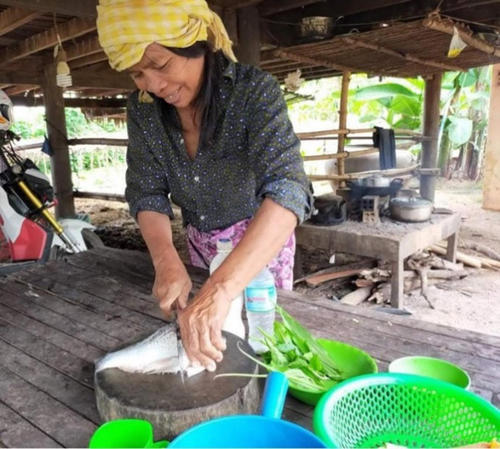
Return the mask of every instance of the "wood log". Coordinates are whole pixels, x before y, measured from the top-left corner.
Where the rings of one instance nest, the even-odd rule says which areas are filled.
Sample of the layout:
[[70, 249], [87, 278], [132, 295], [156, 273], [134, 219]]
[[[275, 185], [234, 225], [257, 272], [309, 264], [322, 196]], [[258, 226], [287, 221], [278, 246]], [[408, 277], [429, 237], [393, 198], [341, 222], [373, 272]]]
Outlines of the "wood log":
[[230, 377], [215, 379], [216, 374], [239, 372], [247, 374], [253, 374], [258, 372], [257, 364], [249, 359], [240, 352], [238, 345], [247, 353], [253, 353], [248, 343], [229, 333], [225, 333], [227, 348], [224, 359], [217, 366], [217, 371], [213, 373], [203, 372], [195, 376], [183, 378], [177, 374], [150, 375], [124, 372], [118, 369], [106, 369], [96, 374], [95, 379], [96, 406], [103, 421], [126, 418], [139, 418], [151, 422], [155, 431], [155, 439], [166, 439], [171, 440], [184, 431], [201, 422], [217, 417], [236, 414], [249, 414], [256, 413], [260, 402], [258, 380], [254, 377]]
[[344, 304], [353, 305], [358, 305], [367, 299], [370, 295], [372, 287], [362, 287], [346, 295], [342, 298], [340, 302]]
[[304, 280], [308, 286], [314, 287], [324, 282], [331, 280], [343, 278], [353, 276], [359, 274], [364, 269], [353, 269], [351, 270], [337, 271], [337, 272], [321, 274], [309, 277]]
[[[465, 265], [476, 268], [482, 268], [482, 262], [478, 258], [471, 256], [465, 254], [457, 251], [457, 260], [464, 263]], [[446, 255], [446, 249], [438, 245], [432, 245], [429, 249], [433, 252], [442, 255]]]
[[497, 252], [489, 248], [484, 245], [474, 242], [469, 242], [461, 241], [459, 245], [460, 248], [469, 249], [471, 249], [480, 253], [481, 253], [489, 258], [494, 260], [500, 262], [500, 254]]
[[492, 268], [500, 268], [500, 262], [492, 259], [491, 258], [479, 257], [478, 258], [482, 264], [486, 264], [490, 266]]
[[358, 288], [365, 287], [372, 287], [376, 285], [376, 283], [372, 280], [368, 279], [364, 279], [358, 278], [358, 279], [354, 281], [354, 283]]
[[[445, 270], [429, 270], [427, 273], [427, 277], [430, 279], [447, 279], [451, 280], [460, 279], [468, 276], [468, 272], [464, 270], [459, 271]], [[418, 274], [412, 270], [405, 270], [404, 275], [404, 279], [414, 279], [418, 278]]]
[[366, 300], [373, 302], [374, 300], [377, 304], [388, 303], [391, 301], [391, 286], [390, 282], [385, 282], [378, 285], [376, 289]]
[[357, 262], [355, 262], [338, 266], [334, 266], [323, 269], [299, 278], [294, 281], [294, 285], [307, 280], [308, 279], [320, 275], [333, 273], [357, 269], [364, 270], [376, 266], [378, 260], [374, 259], [367, 259]]
[[443, 269], [447, 270], [456, 271], [462, 271], [463, 269], [463, 263], [454, 263], [452, 262], [437, 256], [438, 255], [433, 255], [433, 256], [430, 262], [430, 266], [433, 268]]

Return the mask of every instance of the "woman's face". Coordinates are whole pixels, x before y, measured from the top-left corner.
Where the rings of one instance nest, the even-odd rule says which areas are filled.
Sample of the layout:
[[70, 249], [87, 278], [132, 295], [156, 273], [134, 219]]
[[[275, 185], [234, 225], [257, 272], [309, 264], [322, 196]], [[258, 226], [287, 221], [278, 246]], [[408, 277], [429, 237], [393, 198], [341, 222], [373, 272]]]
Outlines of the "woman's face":
[[174, 53], [157, 43], [152, 43], [146, 49], [141, 61], [129, 69], [130, 74], [138, 89], [148, 91], [161, 98], [178, 109], [188, 108], [192, 105], [200, 89], [203, 77], [204, 57], [190, 58], [178, 55]]

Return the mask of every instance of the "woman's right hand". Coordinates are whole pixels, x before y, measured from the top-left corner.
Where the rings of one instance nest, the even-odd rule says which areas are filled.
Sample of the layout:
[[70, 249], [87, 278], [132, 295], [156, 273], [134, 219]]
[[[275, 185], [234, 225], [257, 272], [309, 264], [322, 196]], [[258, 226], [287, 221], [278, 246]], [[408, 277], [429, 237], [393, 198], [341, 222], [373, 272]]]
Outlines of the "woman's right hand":
[[160, 308], [167, 318], [171, 318], [172, 312], [177, 306], [181, 310], [186, 307], [189, 294], [192, 288], [192, 282], [182, 261], [178, 258], [163, 257], [159, 262], [155, 263], [155, 279], [153, 287], [153, 296], [158, 300]]

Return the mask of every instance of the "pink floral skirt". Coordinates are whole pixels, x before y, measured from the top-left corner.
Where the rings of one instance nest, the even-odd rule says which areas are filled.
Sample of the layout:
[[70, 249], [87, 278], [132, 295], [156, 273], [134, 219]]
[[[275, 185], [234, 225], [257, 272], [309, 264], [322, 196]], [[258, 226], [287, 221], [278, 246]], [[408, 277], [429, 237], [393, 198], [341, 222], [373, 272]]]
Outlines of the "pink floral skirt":
[[[208, 269], [211, 261], [215, 256], [217, 251], [216, 247], [218, 239], [231, 239], [234, 248], [238, 244], [247, 229], [250, 219], [244, 219], [227, 228], [214, 230], [207, 232], [203, 232], [188, 224], [187, 229], [187, 241], [191, 264], [198, 267]], [[295, 249], [295, 235], [293, 232], [290, 237], [283, 247], [280, 252], [268, 265], [269, 270], [273, 273], [277, 289], [293, 290], [293, 272]]]

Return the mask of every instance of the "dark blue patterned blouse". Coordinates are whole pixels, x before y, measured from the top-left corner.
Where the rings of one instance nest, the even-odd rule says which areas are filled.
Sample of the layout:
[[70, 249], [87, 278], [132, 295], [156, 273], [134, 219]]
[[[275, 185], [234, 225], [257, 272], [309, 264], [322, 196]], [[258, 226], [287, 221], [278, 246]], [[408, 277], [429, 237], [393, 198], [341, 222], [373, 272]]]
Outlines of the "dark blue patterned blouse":
[[227, 227], [243, 219], [253, 216], [263, 198], [267, 197], [295, 213], [300, 223], [310, 215], [311, 205], [311, 196], [299, 149], [300, 145], [288, 117], [287, 108], [278, 83], [272, 76], [252, 66], [229, 62], [221, 86], [222, 113], [211, 146], [200, 146], [194, 160], [188, 158], [181, 131], [162, 120], [163, 100], [157, 99], [152, 103], [139, 103], [137, 91], [130, 96], [128, 107], [128, 127], [129, 143], [127, 153], [126, 198], [129, 203], [131, 215], [135, 217], [140, 210], [156, 211], [173, 216], [169, 198], [182, 209], [184, 225], [189, 223], [201, 231], [207, 231]]

